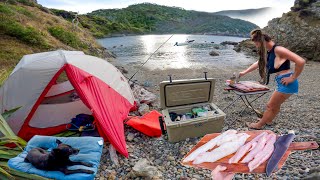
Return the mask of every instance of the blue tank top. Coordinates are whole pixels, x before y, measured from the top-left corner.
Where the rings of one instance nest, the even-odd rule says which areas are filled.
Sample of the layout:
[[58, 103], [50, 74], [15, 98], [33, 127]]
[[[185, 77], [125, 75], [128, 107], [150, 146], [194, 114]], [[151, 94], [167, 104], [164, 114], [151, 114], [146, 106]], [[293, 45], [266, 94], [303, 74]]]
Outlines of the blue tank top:
[[274, 68], [274, 62], [276, 57], [275, 52], [275, 47], [278, 45], [274, 45], [270, 51], [268, 52], [267, 53], [267, 62], [266, 66], [267, 70], [267, 83], [265, 84], [268, 84], [270, 75], [271, 74], [279, 72], [283, 70], [287, 70], [290, 69], [290, 61], [288, 59], [277, 69]]

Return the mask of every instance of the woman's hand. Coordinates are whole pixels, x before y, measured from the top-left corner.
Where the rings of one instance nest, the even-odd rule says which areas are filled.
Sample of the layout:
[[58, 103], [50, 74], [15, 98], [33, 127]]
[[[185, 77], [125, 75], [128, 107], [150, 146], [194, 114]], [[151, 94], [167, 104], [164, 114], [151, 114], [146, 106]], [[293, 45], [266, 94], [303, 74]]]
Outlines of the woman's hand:
[[289, 77], [285, 77], [281, 79], [281, 83], [286, 86], [291, 83], [295, 80], [293, 76], [292, 75]]
[[227, 167], [219, 165], [212, 171], [211, 176], [212, 174], [212, 179], [215, 180], [232, 180], [233, 176], [234, 178], [234, 173], [226, 172], [222, 172], [227, 169]]

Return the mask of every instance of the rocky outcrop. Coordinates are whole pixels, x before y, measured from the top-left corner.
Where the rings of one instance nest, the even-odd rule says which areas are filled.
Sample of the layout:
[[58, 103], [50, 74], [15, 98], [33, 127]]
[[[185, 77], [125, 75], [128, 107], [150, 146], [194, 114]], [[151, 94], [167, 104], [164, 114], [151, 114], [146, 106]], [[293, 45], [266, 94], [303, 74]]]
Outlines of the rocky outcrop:
[[269, 21], [268, 26], [263, 29], [267, 34], [271, 35], [278, 44], [283, 46], [298, 54], [308, 60], [316, 61], [320, 61], [320, 4], [320, 0], [296, 0], [294, 6], [291, 11], [285, 14], [280, 18], [272, 19], [274, 20]]
[[291, 9], [294, 12], [299, 12], [300, 17], [307, 16], [314, 16], [318, 18], [320, 18], [320, 8], [319, 10], [320, 5], [320, 1], [318, 0], [295, 0], [294, 5]]
[[246, 53], [247, 54], [251, 56], [258, 56], [257, 52], [257, 48], [256, 48], [254, 43], [249, 39], [250, 40], [245, 40], [240, 42], [238, 45], [234, 46], [233, 50], [235, 50], [237, 52], [241, 52], [241, 51]]
[[[291, 9], [291, 11], [285, 14], [280, 18], [275, 18], [268, 22], [268, 26], [263, 29], [264, 31], [272, 37], [276, 43], [287, 48], [308, 60], [315, 61], [320, 61], [320, 0], [296, 0], [294, 5]], [[243, 51], [248, 52], [253, 55], [256, 55], [256, 49], [253, 43], [248, 40], [241, 42], [239, 46], [235, 46], [234, 50], [239, 51]]]

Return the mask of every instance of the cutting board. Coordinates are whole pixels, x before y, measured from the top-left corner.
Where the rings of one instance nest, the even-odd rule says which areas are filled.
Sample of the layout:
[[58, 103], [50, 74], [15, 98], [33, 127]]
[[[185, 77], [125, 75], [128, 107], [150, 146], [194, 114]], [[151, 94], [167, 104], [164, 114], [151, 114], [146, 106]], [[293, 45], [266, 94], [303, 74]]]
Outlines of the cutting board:
[[[181, 160], [181, 164], [185, 166], [199, 168], [203, 168], [211, 170], [215, 169], [218, 165], [226, 166], [228, 168], [223, 172], [245, 173], [265, 173], [266, 165], [268, 161], [268, 160], [255, 169], [254, 168], [253, 172], [249, 172], [248, 163], [241, 163], [229, 164], [228, 161], [235, 153], [232, 154], [221, 159], [215, 162], [210, 162], [212, 163], [207, 162], [199, 164], [192, 164], [192, 160], [191, 162], [183, 163]], [[281, 169], [289, 155], [290, 155], [291, 151], [296, 150], [303, 150], [316, 149], [320, 146], [314, 141], [310, 141], [312, 142], [292, 142], [289, 147], [288, 149], [280, 161], [278, 165], [278, 169]], [[208, 134], [203, 137], [190, 151], [182, 160], [199, 147], [221, 134], [222, 133], [214, 133], [212, 134]], [[269, 130], [257, 130], [255, 131], [248, 131], [244, 132], [251, 136], [247, 139], [246, 143], [250, 141], [255, 137], [261, 133], [264, 132], [271, 133], [275, 133]], [[217, 147], [213, 148], [214, 149]]]

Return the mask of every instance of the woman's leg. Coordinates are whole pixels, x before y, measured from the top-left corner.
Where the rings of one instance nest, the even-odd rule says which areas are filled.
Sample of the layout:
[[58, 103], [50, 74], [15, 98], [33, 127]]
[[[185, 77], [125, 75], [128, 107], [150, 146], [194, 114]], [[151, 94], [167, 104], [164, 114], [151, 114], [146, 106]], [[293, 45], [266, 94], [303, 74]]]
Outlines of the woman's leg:
[[279, 113], [281, 104], [292, 95], [290, 94], [286, 94], [275, 91], [272, 95], [267, 105], [266, 111], [264, 113], [262, 118], [260, 119], [258, 123], [252, 123], [247, 125], [251, 128], [260, 129], [267, 123], [271, 123], [272, 121], [278, 113]]

